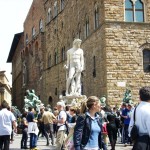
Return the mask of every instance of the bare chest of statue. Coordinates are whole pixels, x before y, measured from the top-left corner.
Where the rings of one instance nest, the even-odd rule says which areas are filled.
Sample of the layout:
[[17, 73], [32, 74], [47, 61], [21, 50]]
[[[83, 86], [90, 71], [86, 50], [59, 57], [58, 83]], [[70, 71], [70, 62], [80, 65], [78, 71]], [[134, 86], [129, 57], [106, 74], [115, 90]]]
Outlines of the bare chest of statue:
[[80, 61], [81, 56], [82, 52], [82, 50], [81, 49], [77, 49], [77, 50], [72, 49], [72, 51], [70, 51], [70, 60], [73, 62]]

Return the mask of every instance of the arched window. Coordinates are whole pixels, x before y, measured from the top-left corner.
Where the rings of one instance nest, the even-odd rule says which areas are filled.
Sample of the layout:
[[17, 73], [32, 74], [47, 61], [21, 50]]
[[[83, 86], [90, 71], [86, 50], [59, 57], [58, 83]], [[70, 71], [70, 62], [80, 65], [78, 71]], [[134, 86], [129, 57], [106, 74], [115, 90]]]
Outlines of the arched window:
[[40, 32], [44, 31], [43, 30], [43, 21], [44, 20], [40, 19], [39, 26]]
[[78, 25], [77, 36], [80, 40], [81, 38], [81, 29], [80, 22]]
[[47, 17], [47, 23], [49, 23], [52, 18], [51, 9], [49, 7]]
[[54, 17], [56, 17], [58, 13], [57, 2], [58, 1], [55, 1], [54, 6]]
[[56, 65], [58, 62], [58, 54], [55, 50], [54, 59], [55, 62], [53, 63]]
[[32, 37], [35, 37], [35, 32], [36, 34], [35, 28], [34, 26], [32, 29]]
[[26, 45], [28, 42], [28, 34], [26, 34]]
[[48, 103], [52, 105], [53, 101], [53, 98], [50, 96], [49, 95]]
[[65, 0], [61, 0], [61, 10], [65, 9], [64, 8]]
[[134, 0], [125, 0], [125, 21], [130, 22], [144, 22], [144, 6], [142, 1], [140, 0], [136, 0], [134, 4], [133, 1]]
[[85, 36], [86, 38], [89, 34], [89, 18], [86, 17], [85, 26]]
[[65, 47], [63, 47], [61, 52], [62, 60], [63, 62], [65, 59]]
[[93, 60], [93, 77], [96, 77], [96, 57], [94, 55]]
[[58, 92], [56, 87], [55, 90], [55, 95], [57, 95], [57, 91]]
[[136, 22], [144, 22], [144, 9], [143, 2], [141, 0], [137, 0], [135, 3], [135, 14]]
[[75, 34], [73, 30], [72, 35], [72, 40], [73, 42], [75, 38]]
[[51, 55], [49, 53], [48, 58], [48, 68], [51, 67]]
[[148, 49], [144, 49], [143, 52], [143, 68], [144, 72], [150, 72], [150, 50]]
[[133, 2], [130, 0], [126, 0], [125, 3], [125, 20], [129, 22], [133, 22], [134, 18], [134, 13]]
[[99, 25], [99, 11], [97, 7], [94, 12], [94, 21], [95, 29], [97, 29]]

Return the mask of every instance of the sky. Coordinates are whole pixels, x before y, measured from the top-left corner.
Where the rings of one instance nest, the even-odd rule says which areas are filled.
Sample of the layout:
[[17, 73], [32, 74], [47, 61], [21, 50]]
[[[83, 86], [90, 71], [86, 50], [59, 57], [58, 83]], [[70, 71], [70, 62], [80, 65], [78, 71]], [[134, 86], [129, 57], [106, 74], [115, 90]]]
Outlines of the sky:
[[7, 63], [7, 60], [11, 46], [14, 36], [17, 33], [19, 33], [23, 31], [23, 24], [25, 20], [31, 5], [33, 0], [0, 0], [0, 16], [1, 20], [0, 27], [0, 71], [6, 71], [6, 73], [5, 73], [9, 81], [10, 86], [12, 83], [12, 77], [11, 75], [12, 65], [11, 63]]

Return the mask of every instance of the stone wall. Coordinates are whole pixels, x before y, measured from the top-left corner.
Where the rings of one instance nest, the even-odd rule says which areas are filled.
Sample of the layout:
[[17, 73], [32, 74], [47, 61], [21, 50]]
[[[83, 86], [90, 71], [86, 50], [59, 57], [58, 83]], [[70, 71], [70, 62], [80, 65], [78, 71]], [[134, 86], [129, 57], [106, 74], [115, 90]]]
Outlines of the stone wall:
[[[22, 32], [21, 38], [20, 38], [17, 46], [12, 60], [12, 104], [13, 106], [17, 106], [21, 109], [22, 108], [23, 100], [22, 86], [23, 86], [22, 82], [23, 78], [22, 71], [22, 64], [21, 55], [21, 51], [24, 47], [24, 35]], [[15, 38], [14, 40], [16, 40]]]
[[[150, 15], [150, 2], [147, 1], [145, 8], [145, 23], [128, 23], [124, 21], [124, 0], [85, 0], [77, 0], [65, 1], [63, 10], [59, 1], [57, 1], [57, 15], [54, 15], [54, 5], [56, 5], [55, 1], [47, 0], [43, 1], [39, 0], [34, 0], [24, 23], [24, 47], [22, 51], [23, 55], [23, 60], [26, 60], [28, 68], [28, 81], [24, 89], [19, 91], [23, 93], [27, 89], [35, 89], [36, 95], [40, 95], [40, 99], [46, 104], [50, 102], [53, 107], [59, 99], [59, 95], [64, 94], [66, 87], [66, 73], [63, 67], [66, 62], [66, 51], [71, 48], [74, 38], [78, 38], [82, 39], [82, 43], [81, 47], [84, 51], [85, 67], [81, 80], [83, 84], [83, 92], [87, 97], [93, 95], [100, 97], [106, 94], [108, 104], [114, 105], [117, 103], [121, 103], [126, 87], [131, 88], [133, 99], [137, 101], [138, 97], [138, 91], [140, 87], [149, 84], [150, 74], [143, 72], [143, 59], [142, 51], [145, 47], [150, 49], [150, 29], [149, 25]], [[94, 14], [95, 10], [98, 10], [99, 14], [98, 19], [98, 25], [95, 29]], [[89, 21], [89, 34], [85, 37], [85, 31], [86, 21]], [[40, 32], [39, 27], [39, 22], [41, 18], [43, 21], [43, 32]], [[120, 87], [116, 84], [119, 82], [125, 82], [127, 86], [125, 87]], [[48, 10], [51, 9], [52, 17], [48, 23]], [[34, 26], [36, 30], [36, 34], [34, 38], [32, 38], [32, 29]], [[65, 49], [65, 59], [62, 59], [62, 49]], [[14, 65], [14, 80], [17, 78], [15, 70], [18, 69]], [[28, 43], [26, 43], [26, 34], [28, 34]], [[57, 54], [57, 62], [55, 62], [55, 54]], [[14, 60], [18, 59], [15, 54]], [[95, 59], [95, 69], [94, 66], [94, 57]], [[16, 87], [12, 87], [17, 89], [18, 83]]]
[[[27, 82], [25, 86], [24, 87], [24, 94], [26, 90], [27, 89], [34, 89], [37, 95], [41, 98], [43, 94], [43, 82], [42, 73], [44, 68], [45, 46], [45, 19], [44, 2], [40, 0], [34, 0], [28, 13], [26, 19], [24, 23], [24, 40], [25, 46], [22, 52], [24, 54], [23, 61], [25, 61], [27, 65]], [[43, 28], [44, 29], [40, 30], [40, 20], [42, 20]], [[32, 35], [32, 30], [33, 26], [35, 29], [35, 36]], [[28, 42], [26, 42], [26, 35], [28, 35]]]
[[[85, 63], [85, 70], [82, 75], [83, 89], [83, 93], [88, 96], [93, 95], [101, 96], [106, 94], [106, 74], [105, 61], [106, 55], [104, 50], [105, 48], [104, 41], [105, 43], [104, 36], [105, 32], [103, 26], [103, 19], [101, 15], [99, 17], [100, 19], [99, 24], [99, 28], [94, 29], [94, 13], [95, 7], [99, 7], [100, 14], [104, 14], [102, 5], [104, 4], [99, 1], [91, 1], [89, 0], [85, 3], [83, 0], [79, 1], [69, 1], [65, 3], [65, 7], [62, 11], [58, 8], [58, 16], [53, 18], [46, 26], [46, 44], [47, 56], [52, 55], [51, 61], [52, 65], [50, 68], [45, 63], [46, 75], [47, 73], [45, 80], [46, 86], [47, 100], [49, 96], [52, 96], [55, 102], [54, 103], [58, 100], [60, 93], [61, 95], [66, 88], [66, 73], [63, 67], [66, 61], [62, 61], [61, 54], [62, 47], [65, 47], [65, 52], [72, 47], [72, 43], [75, 38], [79, 38], [79, 30], [81, 30], [80, 37], [83, 41], [81, 47], [84, 51]], [[86, 18], [89, 18], [89, 33], [88, 37], [85, 37], [85, 22]], [[45, 9], [47, 13], [50, 7], [53, 14], [53, 9], [54, 3], [47, 1], [45, 4]], [[94, 55], [96, 58], [96, 78], [93, 77], [93, 59]], [[54, 57], [56, 51], [58, 54], [58, 64], [54, 64]], [[46, 62], [48, 61], [48, 57], [44, 57], [47, 59]], [[57, 94], [55, 93], [57, 88]]]
[[[64, 61], [61, 61], [61, 49], [64, 45], [67, 50], [72, 47], [72, 43], [73, 39], [78, 37], [78, 32], [80, 28], [81, 34], [80, 38], [83, 40], [81, 47], [84, 51], [85, 61], [85, 70], [82, 77], [83, 87], [83, 91], [86, 96], [94, 95], [101, 97], [101, 96], [106, 95], [108, 99], [108, 104], [114, 105], [117, 103], [121, 103], [125, 89], [117, 86], [117, 82], [126, 82], [127, 87], [131, 88], [133, 97], [133, 101], [138, 99], [138, 91], [140, 87], [149, 84], [145, 82], [149, 79], [149, 74], [144, 74], [142, 67], [142, 55], [140, 47], [145, 43], [149, 33], [149, 29], [148, 24], [144, 23], [124, 23], [124, 0], [120, 1], [117, 0], [115, 1], [108, 0], [104, 1], [91, 1], [89, 0], [85, 2], [81, 0], [82, 1], [68, 1], [64, 10], [58, 10], [58, 16], [52, 19], [50, 23], [46, 27], [46, 43], [47, 55], [52, 55], [52, 67], [46, 70], [50, 74], [46, 78], [46, 82], [49, 88], [48, 87], [47, 93], [55, 99], [53, 100], [58, 100], [59, 94], [61, 94], [64, 89], [65, 91], [65, 73], [63, 70]], [[99, 21], [99, 26], [95, 31], [94, 26], [94, 11], [95, 7], [98, 7], [100, 12]], [[89, 18], [89, 36], [85, 38], [85, 22], [86, 18]], [[93, 59], [94, 55], [96, 59], [96, 77], [93, 77]], [[58, 55], [58, 64], [54, 66], [54, 54], [57, 49]], [[45, 3], [46, 11], [51, 7], [53, 12], [54, 3]], [[149, 5], [146, 5], [147, 13], [149, 10]], [[146, 15], [147, 22], [149, 19], [148, 12]], [[57, 95], [54, 94], [57, 87]]]
[[121, 97], [125, 91], [125, 88], [117, 87], [117, 82], [126, 82], [126, 86], [131, 89], [133, 97], [133, 100], [138, 101], [139, 97], [138, 96], [138, 91], [140, 87], [145, 86], [150, 84], [150, 79], [149, 81], [150, 74], [143, 71], [143, 49], [145, 48], [142, 46], [146, 44], [149, 37], [150, 32], [150, 28], [149, 24], [141, 23], [119, 23], [111, 22], [113, 23], [108, 23], [106, 26], [106, 52], [107, 80], [108, 96], [108, 100], [113, 103], [114, 103], [122, 98]]

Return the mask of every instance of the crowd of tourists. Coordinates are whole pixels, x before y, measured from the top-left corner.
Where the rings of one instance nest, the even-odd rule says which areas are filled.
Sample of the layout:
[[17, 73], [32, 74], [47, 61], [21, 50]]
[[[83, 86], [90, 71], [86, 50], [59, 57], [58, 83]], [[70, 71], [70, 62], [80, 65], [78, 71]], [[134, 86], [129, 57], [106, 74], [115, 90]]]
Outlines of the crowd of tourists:
[[[38, 139], [41, 135], [46, 138], [46, 145], [55, 145], [56, 150], [98, 150], [102, 149], [104, 150], [108, 150], [108, 144], [110, 142], [111, 150], [115, 150], [115, 146], [117, 141], [123, 144], [124, 146], [133, 145], [133, 150], [150, 150], [150, 87], [142, 87], [139, 91], [139, 96], [140, 100], [138, 104], [134, 105], [129, 103], [122, 103], [119, 107], [115, 106], [111, 108], [110, 106], [102, 106], [98, 97], [94, 96], [88, 97], [86, 101], [82, 102], [80, 108], [73, 105], [65, 105], [64, 101], [59, 101], [53, 111], [49, 111], [48, 107], [41, 107], [38, 115], [34, 109], [34, 108], [29, 107], [28, 112], [24, 111], [22, 114], [20, 122], [18, 124], [18, 128], [22, 130], [22, 138], [20, 142], [21, 149], [27, 149], [34, 150], [38, 149], [37, 146]], [[6, 101], [3, 101], [1, 105], [2, 108], [0, 112], [0, 150], [9, 150], [10, 139], [12, 131], [17, 132], [17, 126], [16, 119], [12, 112], [8, 109], [8, 105]], [[134, 142], [130, 135], [134, 122], [138, 129], [138, 136]], [[28, 137], [30, 142], [27, 146]]]

